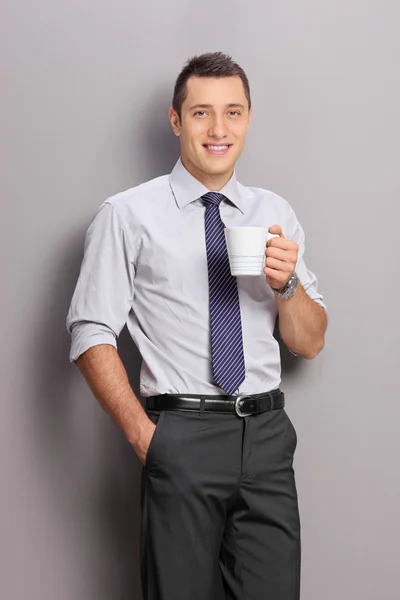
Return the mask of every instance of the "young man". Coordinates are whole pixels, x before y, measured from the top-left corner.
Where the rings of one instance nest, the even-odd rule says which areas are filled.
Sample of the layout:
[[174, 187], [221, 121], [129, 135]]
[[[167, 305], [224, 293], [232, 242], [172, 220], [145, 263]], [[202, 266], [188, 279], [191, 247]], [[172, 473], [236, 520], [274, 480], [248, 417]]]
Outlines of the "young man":
[[[107, 199], [99, 208], [87, 232], [83, 262], [66, 323], [72, 337], [70, 360], [77, 363], [98, 401], [122, 429], [144, 467], [142, 483], [142, 581], [144, 600], [215, 600], [223, 595], [229, 600], [298, 600], [300, 583], [300, 527], [293, 467], [296, 433], [284, 409], [284, 397], [280, 389], [280, 353], [273, 332], [278, 315], [281, 338], [293, 353], [311, 360], [322, 350], [327, 321], [323, 299], [317, 288], [317, 280], [304, 263], [304, 233], [290, 205], [276, 194], [259, 188], [244, 187], [237, 182], [233, 168], [243, 149], [252, 114], [248, 80], [242, 69], [225, 54], [213, 53], [191, 58], [178, 77], [169, 116], [174, 134], [180, 138], [181, 156], [170, 175], [163, 176]], [[267, 226], [275, 236], [267, 243], [264, 275], [248, 277], [230, 275], [224, 235], [224, 226]], [[146, 399], [145, 411], [132, 391], [116, 349], [116, 340], [125, 323], [143, 358], [139, 391]]]

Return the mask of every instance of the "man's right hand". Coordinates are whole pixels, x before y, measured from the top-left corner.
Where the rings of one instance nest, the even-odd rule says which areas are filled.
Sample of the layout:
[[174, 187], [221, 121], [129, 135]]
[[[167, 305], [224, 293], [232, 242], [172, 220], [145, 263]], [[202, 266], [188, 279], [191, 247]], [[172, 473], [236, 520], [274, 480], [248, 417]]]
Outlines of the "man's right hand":
[[134, 449], [139, 459], [143, 466], [145, 466], [148, 449], [156, 428], [156, 426], [146, 415], [146, 422], [142, 427], [137, 442], [133, 444]]

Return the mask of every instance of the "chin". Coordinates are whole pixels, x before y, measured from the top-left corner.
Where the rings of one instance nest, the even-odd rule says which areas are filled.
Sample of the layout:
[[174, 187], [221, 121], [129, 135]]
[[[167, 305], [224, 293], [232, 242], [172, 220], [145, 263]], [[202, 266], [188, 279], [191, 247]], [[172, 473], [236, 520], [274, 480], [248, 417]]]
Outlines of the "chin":
[[211, 174], [221, 175], [227, 173], [232, 170], [234, 169], [234, 164], [228, 163], [230, 164], [220, 165], [216, 165], [214, 169], [213, 169], [209, 171], [213, 173]]
[[218, 175], [222, 175], [234, 169], [234, 163], [231, 156], [228, 160], [220, 160], [224, 157], [211, 157], [198, 156], [197, 160], [193, 158], [188, 160], [189, 164], [191, 164], [197, 170], [212, 176]]
[[211, 160], [204, 161], [204, 166], [208, 169], [214, 173], [223, 173], [233, 168], [235, 163], [232, 161], [232, 157], [229, 158], [229, 160], [223, 160], [223, 157], [211, 157]]

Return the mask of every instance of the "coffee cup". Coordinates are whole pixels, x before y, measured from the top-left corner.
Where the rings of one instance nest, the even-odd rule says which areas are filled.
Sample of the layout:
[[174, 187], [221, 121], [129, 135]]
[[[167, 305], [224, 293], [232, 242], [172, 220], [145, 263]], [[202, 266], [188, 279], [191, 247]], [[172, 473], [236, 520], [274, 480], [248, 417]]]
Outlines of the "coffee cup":
[[235, 276], [242, 275], [256, 276], [262, 274], [265, 266], [266, 241], [275, 236], [269, 232], [267, 227], [228, 227], [224, 229], [229, 259], [231, 274]]

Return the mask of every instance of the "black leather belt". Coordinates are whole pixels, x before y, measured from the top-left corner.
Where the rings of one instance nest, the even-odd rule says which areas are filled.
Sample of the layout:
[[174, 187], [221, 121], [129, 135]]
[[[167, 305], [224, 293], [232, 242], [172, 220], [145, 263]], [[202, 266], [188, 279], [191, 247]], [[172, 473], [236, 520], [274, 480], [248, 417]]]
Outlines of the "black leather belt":
[[231, 413], [243, 417], [268, 411], [282, 409], [285, 405], [285, 399], [284, 394], [279, 388], [269, 392], [247, 395], [240, 395], [234, 396], [230, 395], [170, 394], [166, 394], [148, 397], [146, 400], [146, 408], [150, 410], [164, 410], [201, 411], [223, 413]]

